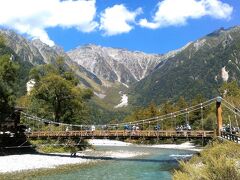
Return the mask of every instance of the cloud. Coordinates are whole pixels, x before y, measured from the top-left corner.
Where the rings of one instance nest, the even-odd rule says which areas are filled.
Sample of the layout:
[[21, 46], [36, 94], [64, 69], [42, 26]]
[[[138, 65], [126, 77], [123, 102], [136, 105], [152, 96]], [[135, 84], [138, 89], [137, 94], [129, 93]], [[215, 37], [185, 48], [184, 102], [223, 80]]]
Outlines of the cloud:
[[144, 18], [139, 21], [139, 25], [143, 27], [145, 27], [153, 29], [162, 28], [160, 27], [174, 26], [184, 25], [186, 24], [188, 19], [196, 19], [200, 18], [204, 16], [209, 16], [218, 19], [230, 19], [233, 9], [229, 4], [221, 2], [220, 0], [163, 0], [157, 4], [157, 10], [153, 18], [152, 22], [151, 22]]
[[134, 11], [130, 11], [122, 4], [118, 5], [115, 5], [112, 7], [107, 8], [101, 13], [100, 18], [100, 30], [104, 31], [104, 35], [109, 35], [107, 36], [115, 35], [123, 33], [127, 33], [133, 29], [133, 26], [130, 24], [134, 24], [136, 16], [142, 13], [142, 9], [140, 8], [139, 8]]
[[19, 33], [23, 33], [28, 35], [33, 38], [38, 38], [45, 43], [53, 47], [54, 42], [50, 39], [46, 31], [47, 28], [55, 27], [70, 28], [75, 28], [83, 32], [90, 32], [94, 30], [98, 25], [98, 23], [94, 21], [96, 14], [95, 0], [88, 1], [82, 0], [19, 0], [0, 0], [0, 25], [9, 28], [17, 30]]

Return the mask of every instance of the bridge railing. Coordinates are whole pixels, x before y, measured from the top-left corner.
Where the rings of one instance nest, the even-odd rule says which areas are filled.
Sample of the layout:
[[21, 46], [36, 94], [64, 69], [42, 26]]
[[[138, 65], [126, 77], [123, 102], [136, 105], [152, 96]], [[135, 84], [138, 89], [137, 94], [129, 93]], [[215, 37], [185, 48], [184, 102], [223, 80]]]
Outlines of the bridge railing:
[[81, 131], [34, 131], [27, 135], [30, 137], [213, 137], [214, 135], [214, 131], [181, 131], [167, 130], [163, 131], [145, 130], [137, 130], [133, 131], [123, 130], [98, 130], [94, 131], [88, 130], [83, 130]]
[[237, 143], [239, 143], [240, 141], [240, 136], [237, 134], [233, 134], [229, 132], [221, 131], [221, 137], [222, 137], [231, 141], [233, 141]]

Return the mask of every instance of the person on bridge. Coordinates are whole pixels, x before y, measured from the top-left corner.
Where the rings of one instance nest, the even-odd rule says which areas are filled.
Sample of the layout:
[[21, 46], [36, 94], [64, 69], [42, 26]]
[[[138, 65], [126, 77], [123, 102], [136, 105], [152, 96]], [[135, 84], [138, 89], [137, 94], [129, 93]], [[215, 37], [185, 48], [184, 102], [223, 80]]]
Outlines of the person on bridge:
[[191, 131], [191, 127], [188, 123], [187, 126], [187, 130]]
[[160, 129], [160, 125], [159, 124], [155, 126], [154, 129], [154, 130], [159, 131]]
[[92, 135], [94, 133], [96, 128], [95, 127], [93, 124], [91, 127]]

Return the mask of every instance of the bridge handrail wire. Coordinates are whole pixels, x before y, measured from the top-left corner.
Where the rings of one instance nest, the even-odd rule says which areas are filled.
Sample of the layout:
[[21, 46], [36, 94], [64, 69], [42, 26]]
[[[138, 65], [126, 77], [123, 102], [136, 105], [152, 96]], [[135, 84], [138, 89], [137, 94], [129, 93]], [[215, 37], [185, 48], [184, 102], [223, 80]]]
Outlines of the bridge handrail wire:
[[222, 103], [224, 106], [235, 114], [240, 117], [240, 113], [238, 113], [235, 111], [233, 110], [235, 109], [233, 109], [224, 103]]
[[61, 123], [55, 122], [51, 120], [46, 119], [37, 117], [38, 116], [31, 115], [24, 112], [22, 112], [20, 113], [24, 115], [24, 116], [33, 120], [36, 120], [40, 122], [43, 122], [51, 124], [55, 124], [69, 126], [72, 124]]
[[[174, 116], [175, 117], [177, 117], [183, 115], [187, 113], [193, 112], [202, 108], [200, 107], [198, 108], [196, 108], [190, 111], [186, 112], [180, 113]], [[163, 118], [159, 117], [160, 118], [156, 118], [149, 122], [153, 123], [156, 122], [160, 120], [161, 121], [171, 118], [173, 117], [167, 117]], [[210, 105], [214, 103], [215, 102], [213, 102], [208, 104], [204, 106], [201, 106], [204, 107], [205, 107]], [[136, 124], [132, 122], [131, 122], [131, 124]], [[127, 122], [123, 124], [129, 123]], [[141, 119], [140, 123], [142, 121]]]
[[[152, 121], [156, 120], [160, 120], [159, 119], [164, 117], [166, 116], [168, 117], [164, 119], [166, 119], [176, 117], [180, 115], [181, 115], [195, 111], [199, 109], [201, 109], [201, 107], [205, 107], [211, 105], [212, 103], [212, 102], [206, 105], [202, 105], [205, 103], [201, 103], [197, 105], [191, 107], [192, 110], [189, 110], [190, 108], [183, 109], [172, 113], [170, 113], [163, 115], [150, 118], [144, 119], [139, 120], [130, 122], [125, 122], [117, 124], [111, 124], [115, 126], [116, 125], [120, 125], [128, 123], [134, 124], [139, 123], [143, 121], [146, 122], [144, 121], [149, 121], [154, 120]], [[198, 108], [192, 109], [192, 107], [198, 107], [196, 106], [201, 106]], [[179, 113], [181, 114], [178, 114]]]
[[[201, 108], [202, 107], [208, 106], [212, 104], [213, 103], [210, 103], [206, 105], [201, 105], [202, 103], [201, 104], [200, 103], [201, 107], [193, 109], [189, 111], [181, 113], [176, 115], [176, 112], [175, 113], [171, 113], [164, 115], [151, 118], [141, 120], [130, 122], [125, 122], [117, 124], [107, 124], [105, 125], [111, 126], [115, 126], [122, 125], [127, 123], [136, 124], [136, 123], [140, 124], [145, 121], [150, 121], [155, 120], [154, 123], [157, 120], [166, 116], [171, 116], [169, 117], [164, 118], [164, 120], [170, 118], [172, 118], [173, 114], [175, 114], [174, 116], [176, 117], [177, 116], [192, 112]], [[40, 118], [36, 116], [30, 115], [23, 112], [23, 115], [28, 118], [34, 120], [36, 120], [40, 122], [43, 122], [51, 124], [55, 124], [68, 126], [79, 127], [86, 126], [90, 126], [88, 125], [77, 125], [62, 123], [56, 122], [49, 120]], [[177, 112], [181, 112], [182, 110], [178, 111]], [[104, 126], [102, 125], [96, 125], [99, 126]]]
[[[177, 111], [173, 113], [170, 113], [163, 115], [151, 118], [144, 119], [136, 121], [128, 122], [124, 122], [117, 124], [105, 124], [105, 125], [110, 126], [117, 126], [127, 124], [129, 123], [134, 125], [137, 124], [142, 124], [146, 121], [150, 122], [152, 123], [160, 120], [161, 121], [171, 118], [183, 115], [187, 113], [189, 113], [200, 109], [204, 107], [209, 106], [215, 102], [211, 102], [216, 98], [209, 100], [203, 103], [196, 105], [189, 108], [187, 108], [188, 110], [187, 112], [186, 109]], [[82, 125], [68, 124], [64, 123], [56, 122], [49, 120], [37, 117], [37, 116], [26, 114], [28, 113], [22, 112], [21, 112], [24, 116], [24, 117], [37, 121], [45, 123], [61, 125], [67, 126], [78, 127], [87, 127], [91, 125]], [[193, 109], [192, 107], [196, 107], [199, 106], [198, 108]], [[96, 125], [97, 126], [104, 126], [104, 125]], [[209, 104], [206, 104], [207, 103]], [[192, 110], [189, 110], [190, 109]]]
[[230, 106], [236, 111], [239, 113], [240, 113], [240, 109], [236, 108], [233, 104], [229, 103], [227, 100], [223, 99], [222, 100]]

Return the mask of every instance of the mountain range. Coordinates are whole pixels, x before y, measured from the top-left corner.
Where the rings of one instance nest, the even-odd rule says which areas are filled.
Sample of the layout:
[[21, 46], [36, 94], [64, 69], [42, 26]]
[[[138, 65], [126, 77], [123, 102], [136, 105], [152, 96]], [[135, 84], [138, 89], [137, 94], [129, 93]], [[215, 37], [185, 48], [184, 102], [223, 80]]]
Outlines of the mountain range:
[[160, 103], [167, 100], [175, 100], [182, 96], [189, 100], [198, 94], [202, 94], [206, 98], [210, 98], [215, 97], [219, 94], [218, 90], [224, 81], [228, 81], [236, 80], [240, 84], [240, 27], [238, 26], [228, 29], [224, 29], [222, 28], [203, 37], [193, 42], [188, 43], [182, 50], [173, 56], [166, 59], [158, 64], [152, 74], [137, 83], [132, 87], [131, 92], [132, 100], [133, 104], [147, 104], [153, 100], [157, 103]]
[[[6, 46], [13, 50], [14, 55], [18, 56], [23, 64], [29, 64], [26, 67], [26, 73], [32, 67], [41, 64], [49, 63], [54, 64], [58, 56], [64, 57], [65, 65], [70, 69], [75, 72], [80, 82], [83, 87], [91, 88], [96, 96], [92, 99], [98, 107], [114, 110], [128, 106], [134, 107], [147, 105], [152, 101], [159, 104], [167, 100], [176, 100], [180, 95], [189, 100], [197, 94], [201, 94], [208, 98], [218, 95], [218, 89], [224, 81], [236, 80], [240, 83], [240, 26], [227, 29], [219, 29], [193, 42], [190, 42], [180, 49], [164, 54], [147, 54], [143, 52], [135, 51], [129, 51], [125, 49], [106, 47], [90, 44], [76, 48], [68, 52], [64, 52], [63, 48], [56, 46], [51, 47], [38, 40], [29, 40], [13, 31], [9, 30], [0, 30], [0, 34], [4, 36], [6, 42]], [[125, 103], [121, 102], [123, 96]], [[29, 79], [25, 78], [26, 82]]]

